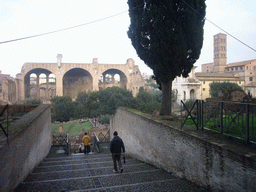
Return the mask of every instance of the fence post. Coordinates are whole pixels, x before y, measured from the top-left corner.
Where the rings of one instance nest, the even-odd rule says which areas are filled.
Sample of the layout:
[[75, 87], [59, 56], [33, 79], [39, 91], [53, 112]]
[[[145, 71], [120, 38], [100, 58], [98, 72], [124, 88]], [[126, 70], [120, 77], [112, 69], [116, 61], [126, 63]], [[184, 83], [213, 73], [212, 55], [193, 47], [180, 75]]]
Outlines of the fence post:
[[9, 145], [9, 106], [7, 103], [7, 142]]
[[201, 114], [200, 112], [201, 120], [201, 129], [203, 132], [204, 128], [203, 124], [204, 112], [204, 104], [205, 106], [204, 100], [200, 100], [201, 102]]
[[250, 140], [249, 142], [249, 106], [251, 105], [247, 104], [246, 105], [246, 145], [249, 144]]
[[200, 102], [199, 101], [201, 100], [196, 100], [197, 104], [197, 114], [196, 112], [197, 116], [197, 125], [196, 126], [198, 131], [200, 124], [201, 121], [200, 116]]
[[180, 102], [180, 127], [182, 131], [182, 122], [183, 118], [182, 113], [182, 99]]
[[223, 101], [221, 102], [220, 103], [220, 133], [223, 134], [223, 105], [224, 105]]

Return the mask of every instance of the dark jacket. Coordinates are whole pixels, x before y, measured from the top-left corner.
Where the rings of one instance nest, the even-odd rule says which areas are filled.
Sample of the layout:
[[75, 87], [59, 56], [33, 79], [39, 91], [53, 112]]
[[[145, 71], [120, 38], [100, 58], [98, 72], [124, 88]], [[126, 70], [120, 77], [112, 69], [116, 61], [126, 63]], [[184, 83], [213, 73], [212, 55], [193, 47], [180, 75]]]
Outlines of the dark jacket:
[[111, 140], [110, 145], [110, 152], [113, 153], [121, 153], [121, 148], [123, 151], [124, 154], [125, 150], [124, 144], [122, 140], [119, 136], [116, 136]]

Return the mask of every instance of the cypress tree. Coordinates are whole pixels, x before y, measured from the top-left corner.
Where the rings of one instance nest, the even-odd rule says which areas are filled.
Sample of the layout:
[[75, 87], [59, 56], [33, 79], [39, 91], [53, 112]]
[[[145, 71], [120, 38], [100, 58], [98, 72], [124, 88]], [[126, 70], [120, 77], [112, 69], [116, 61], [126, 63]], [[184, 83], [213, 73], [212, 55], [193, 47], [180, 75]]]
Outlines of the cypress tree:
[[183, 0], [128, 0], [129, 10], [129, 14], [131, 22], [128, 32], [128, 36], [131, 40], [134, 47], [138, 55], [153, 71], [156, 80], [162, 90], [162, 102], [161, 115], [171, 115], [171, 92], [173, 79], [177, 76], [187, 77], [197, 59], [199, 58], [203, 42], [203, 28], [205, 20], [205, 8], [206, 10], [205, 0]]

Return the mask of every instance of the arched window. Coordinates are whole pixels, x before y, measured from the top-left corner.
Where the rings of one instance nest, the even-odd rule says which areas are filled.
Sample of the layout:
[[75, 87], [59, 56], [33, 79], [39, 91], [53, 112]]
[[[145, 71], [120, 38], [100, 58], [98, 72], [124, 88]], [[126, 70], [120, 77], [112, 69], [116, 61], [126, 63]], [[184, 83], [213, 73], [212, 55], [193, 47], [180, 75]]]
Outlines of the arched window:
[[194, 100], [195, 98], [195, 92], [193, 88], [190, 92], [190, 99]]

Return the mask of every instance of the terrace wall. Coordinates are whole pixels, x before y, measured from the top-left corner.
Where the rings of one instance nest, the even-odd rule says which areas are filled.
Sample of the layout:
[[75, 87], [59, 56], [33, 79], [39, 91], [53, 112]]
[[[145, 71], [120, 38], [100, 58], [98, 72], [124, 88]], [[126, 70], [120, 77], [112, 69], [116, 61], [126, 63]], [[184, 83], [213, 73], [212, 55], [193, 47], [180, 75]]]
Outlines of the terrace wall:
[[21, 131], [16, 135], [9, 140], [9, 143], [4, 146], [0, 149], [0, 187], [0, 191], [10, 191], [14, 189], [17, 185], [25, 179], [28, 175], [43, 159], [48, 154], [51, 147], [51, 143], [52, 139], [51, 134], [51, 109], [50, 105], [39, 105], [38, 107], [23, 116], [12, 124], [10, 130], [12, 130], [15, 128], [19, 128]]
[[152, 119], [138, 115], [123, 108], [119, 108], [114, 116], [111, 120], [110, 131], [111, 137], [114, 131], [118, 131], [119, 135], [123, 140], [126, 148], [126, 153], [136, 158], [170, 172], [179, 177], [184, 178], [214, 191], [256, 191], [256, 150], [237, 145], [228, 141], [216, 139], [201, 131], [183, 130], [169, 125], [165, 122], [159, 121], [155, 121]]

